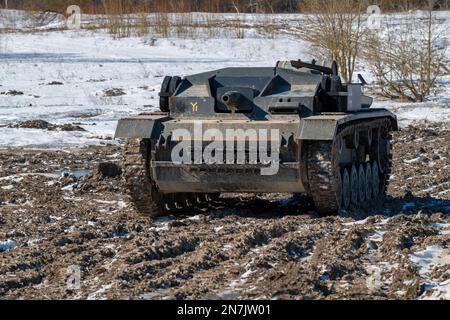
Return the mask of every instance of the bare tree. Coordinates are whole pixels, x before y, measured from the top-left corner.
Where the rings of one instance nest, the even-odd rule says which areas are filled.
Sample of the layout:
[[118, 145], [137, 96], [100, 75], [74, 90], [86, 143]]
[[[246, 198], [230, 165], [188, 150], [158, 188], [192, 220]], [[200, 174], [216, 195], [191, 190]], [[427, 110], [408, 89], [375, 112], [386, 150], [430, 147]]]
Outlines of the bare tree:
[[350, 0], [307, 0], [303, 2], [302, 9], [308, 13], [306, 16], [306, 22], [302, 27], [300, 31], [302, 37], [312, 43], [315, 56], [319, 54], [322, 58], [335, 60], [339, 67], [344, 80], [348, 82], [352, 81], [354, 71], [356, 62], [359, 52], [359, 47], [363, 31], [361, 20], [361, 2]]
[[429, 0], [427, 11], [419, 17], [415, 14], [410, 15], [399, 24], [398, 19], [385, 21], [386, 28], [383, 33], [378, 32], [370, 33], [364, 47], [364, 57], [374, 73], [380, 93], [389, 98], [395, 98], [413, 101], [423, 101], [436, 90], [438, 79], [446, 72], [444, 67], [448, 64], [445, 53], [448, 45], [444, 36], [444, 30], [439, 30], [439, 25], [435, 18], [432, 10], [435, 4], [435, 0]]

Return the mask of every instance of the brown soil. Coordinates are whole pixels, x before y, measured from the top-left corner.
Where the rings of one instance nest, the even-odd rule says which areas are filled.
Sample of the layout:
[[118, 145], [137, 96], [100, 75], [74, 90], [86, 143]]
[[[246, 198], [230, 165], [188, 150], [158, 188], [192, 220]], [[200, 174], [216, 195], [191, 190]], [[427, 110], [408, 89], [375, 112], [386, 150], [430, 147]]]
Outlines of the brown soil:
[[[14, 241], [17, 247], [0, 253], [0, 299], [41, 298], [83, 299], [87, 298], [178, 299], [201, 298], [346, 299], [414, 299], [423, 294], [426, 281], [408, 256], [431, 245], [442, 247], [448, 253], [450, 235], [440, 232], [439, 224], [450, 222], [450, 131], [443, 128], [422, 126], [404, 129], [395, 136], [394, 174], [388, 191], [389, 197], [384, 209], [376, 215], [368, 217], [361, 213], [350, 213], [339, 216], [320, 217], [307, 203], [297, 204], [282, 195], [228, 195], [215, 204], [213, 209], [205, 209], [154, 219], [143, 216], [134, 211], [123, 192], [119, 169], [120, 147], [114, 146], [55, 151], [25, 151], [14, 149], [0, 151], [0, 241]], [[70, 266], [80, 267], [82, 284], [79, 289], [66, 286], [71, 272]], [[433, 269], [433, 278], [441, 282], [449, 278], [449, 265]]]

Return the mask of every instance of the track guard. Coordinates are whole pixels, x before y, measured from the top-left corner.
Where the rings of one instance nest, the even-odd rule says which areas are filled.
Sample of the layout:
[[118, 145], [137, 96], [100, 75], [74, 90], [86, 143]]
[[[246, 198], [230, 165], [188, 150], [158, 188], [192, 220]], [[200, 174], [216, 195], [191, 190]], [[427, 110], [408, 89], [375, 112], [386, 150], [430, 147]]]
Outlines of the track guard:
[[138, 139], [149, 139], [154, 138], [159, 136], [163, 130], [163, 122], [169, 120], [168, 113], [151, 113], [149, 114], [144, 114], [137, 116], [123, 119], [119, 120], [115, 135], [115, 138]]

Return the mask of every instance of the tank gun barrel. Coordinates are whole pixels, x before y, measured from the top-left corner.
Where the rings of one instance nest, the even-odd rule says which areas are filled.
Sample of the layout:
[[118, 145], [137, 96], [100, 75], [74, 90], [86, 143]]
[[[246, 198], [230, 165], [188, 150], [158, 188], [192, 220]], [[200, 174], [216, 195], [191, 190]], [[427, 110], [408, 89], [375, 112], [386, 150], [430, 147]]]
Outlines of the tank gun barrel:
[[238, 107], [241, 105], [245, 102], [245, 98], [240, 92], [236, 91], [231, 91], [224, 93], [221, 99], [222, 99], [223, 103], [233, 110], [235, 111], [240, 108]]
[[337, 62], [333, 62], [331, 67], [328, 67], [304, 62], [300, 60], [297, 61], [293, 60], [292, 62], [291, 60], [291, 65], [295, 68], [306, 68], [319, 71], [320, 72], [327, 75], [333, 75], [337, 76], [338, 74], [338, 67], [336, 63]]

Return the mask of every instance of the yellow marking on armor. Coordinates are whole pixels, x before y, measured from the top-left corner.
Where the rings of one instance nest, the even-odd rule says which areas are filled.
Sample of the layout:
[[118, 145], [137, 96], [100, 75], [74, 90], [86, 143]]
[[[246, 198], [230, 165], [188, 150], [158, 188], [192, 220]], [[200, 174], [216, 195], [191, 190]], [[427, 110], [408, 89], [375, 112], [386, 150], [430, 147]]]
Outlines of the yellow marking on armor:
[[197, 102], [193, 102], [191, 103], [192, 109], [193, 112], [197, 112], [198, 110], [198, 104]]

